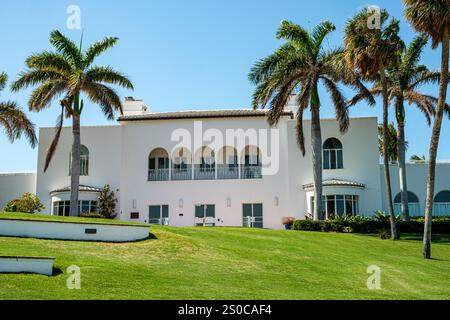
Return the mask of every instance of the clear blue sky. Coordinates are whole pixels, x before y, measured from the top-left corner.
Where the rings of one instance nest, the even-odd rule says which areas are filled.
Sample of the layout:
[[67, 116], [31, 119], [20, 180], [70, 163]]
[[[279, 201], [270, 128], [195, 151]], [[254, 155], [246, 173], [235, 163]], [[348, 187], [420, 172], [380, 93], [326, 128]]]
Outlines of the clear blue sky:
[[[0, 51], [0, 70], [6, 71], [12, 80], [24, 67], [24, 60], [31, 53], [49, 49], [48, 36], [52, 30], [59, 29], [75, 40], [79, 40], [81, 31], [66, 29], [66, 9], [70, 4], [81, 6], [84, 43], [88, 44], [107, 35], [119, 36], [120, 43], [98, 60], [99, 64], [109, 64], [130, 76], [135, 85], [135, 92], [120, 91], [122, 96], [131, 95], [145, 100], [155, 112], [194, 109], [219, 108], [238, 108], [250, 106], [253, 87], [247, 80], [247, 73], [255, 61], [271, 53], [281, 43], [274, 37], [281, 19], [291, 20], [307, 28], [311, 28], [322, 20], [330, 20], [336, 24], [337, 29], [328, 40], [327, 45], [333, 47], [341, 43], [344, 24], [349, 17], [368, 4], [376, 5], [388, 9], [391, 14], [401, 20], [401, 35], [408, 44], [415, 34], [402, 17], [402, 0], [381, 0], [370, 2], [363, 0], [291, 0], [219, 0], [162, 1], [146, 0], [111, 1], [13, 0], [2, 0], [0, 6], [0, 37], [2, 44]], [[0, 138], [0, 172], [36, 171], [37, 149], [31, 149], [24, 139], [11, 145], [2, 132]], [[408, 108], [406, 133], [409, 144], [408, 157], [414, 153], [427, 155], [430, 131], [420, 113], [413, 108]], [[28, 113], [32, 121], [39, 127], [54, 126], [59, 109], [55, 106], [41, 113]], [[96, 106], [87, 105], [82, 118], [83, 125], [115, 124], [107, 121]], [[450, 159], [450, 121], [445, 120], [438, 159]], [[440, 51], [428, 47], [421, 61], [431, 68], [439, 68]], [[13, 99], [26, 109], [30, 90], [12, 94], [7, 88], [1, 95], [2, 100]], [[361, 105], [351, 111], [352, 116], [381, 116], [380, 105], [373, 109]], [[322, 117], [334, 116], [326, 94], [322, 89]], [[425, 87], [424, 91], [437, 95], [438, 87]]]

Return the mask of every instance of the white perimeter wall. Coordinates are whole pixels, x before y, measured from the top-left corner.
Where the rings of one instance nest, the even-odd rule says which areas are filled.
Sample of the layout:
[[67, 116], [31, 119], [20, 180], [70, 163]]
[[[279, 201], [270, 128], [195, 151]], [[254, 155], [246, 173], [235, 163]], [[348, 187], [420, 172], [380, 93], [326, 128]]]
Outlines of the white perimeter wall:
[[[12, 220], [0, 219], [0, 236], [6, 236], [50, 239], [71, 240], [94, 241], [117, 242], [126, 242], [146, 239], [149, 235], [149, 228], [146, 226], [109, 225], [105, 224], [71, 223], [50, 222], [18, 220]], [[87, 234], [85, 229], [96, 229], [96, 234]]]
[[23, 257], [6, 257], [0, 256], [0, 273], [30, 273], [41, 274], [49, 276], [52, 276], [53, 270], [54, 258]]
[[27, 192], [36, 193], [36, 173], [14, 173], [10, 174], [0, 174], [0, 213], [3, 209], [10, 201], [18, 198]]

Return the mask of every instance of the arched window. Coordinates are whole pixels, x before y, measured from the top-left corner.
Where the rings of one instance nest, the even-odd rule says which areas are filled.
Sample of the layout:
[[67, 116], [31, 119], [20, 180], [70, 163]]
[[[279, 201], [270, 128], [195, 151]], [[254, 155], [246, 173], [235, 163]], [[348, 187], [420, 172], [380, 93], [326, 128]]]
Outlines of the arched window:
[[325, 170], [342, 169], [343, 167], [343, 150], [342, 143], [338, 139], [334, 138], [330, 138], [325, 141], [323, 148], [323, 167]]
[[[89, 151], [87, 147], [81, 144], [80, 149], [80, 176], [88, 176], [89, 174]], [[70, 153], [69, 158], [69, 175], [71, 175], [71, 163], [72, 157]]]
[[[410, 191], [408, 191], [408, 204], [409, 212], [410, 216], [420, 216], [424, 214], [420, 211], [420, 206], [419, 199], [416, 194]], [[401, 193], [399, 193], [395, 196], [394, 201], [394, 211], [396, 215], [401, 214]]]
[[434, 201], [433, 215], [436, 216], [445, 216], [450, 215], [450, 190], [445, 190], [436, 194]]
[[169, 156], [166, 150], [162, 148], [153, 149], [149, 155], [148, 162], [148, 181], [165, 181], [169, 179]]

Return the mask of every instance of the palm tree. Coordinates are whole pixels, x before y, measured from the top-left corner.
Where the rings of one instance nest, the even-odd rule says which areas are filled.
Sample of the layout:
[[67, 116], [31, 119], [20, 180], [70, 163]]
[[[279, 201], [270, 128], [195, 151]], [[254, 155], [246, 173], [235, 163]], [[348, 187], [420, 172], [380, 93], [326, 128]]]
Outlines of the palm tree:
[[[398, 140], [397, 136], [398, 136], [397, 130], [395, 125], [391, 122], [388, 126], [388, 158], [390, 163], [398, 162], [399, 157], [398, 154]], [[384, 138], [383, 126], [382, 124], [378, 126], [378, 146], [380, 155], [383, 156]], [[405, 148], [407, 144], [407, 142], [406, 141], [405, 144]]]
[[71, 40], [57, 30], [50, 33], [50, 43], [55, 47], [55, 53], [47, 51], [29, 56], [26, 61], [28, 69], [20, 74], [18, 78], [12, 85], [12, 90], [16, 91], [32, 86], [37, 86], [29, 99], [29, 108], [33, 111], [40, 111], [49, 107], [54, 99], [60, 97], [61, 113], [59, 117], [54, 139], [47, 153], [44, 172], [47, 170], [58, 143], [63, 123], [63, 117], [72, 118], [72, 126], [73, 140], [71, 156], [71, 193], [70, 216], [78, 216], [78, 197], [80, 166], [80, 120], [84, 105], [80, 95], [85, 94], [91, 102], [100, 105], [102, 111], [108, 119], [113, 119], [116, 111], [122, 112], [121, 101], [116, 91], [106, 84], [118, 85], [128, 89], [133, 89], [133, 85], [127, 77], [110, 67], [92, 66], [96, 58], [117, 43], [118, 38], [112, 37], [107, 37], [102, 40], [91, 45], [85, 52]]
[[[406, 152], [405, 129], [406, 122], [405, 115], [405, 102], [418, 108], [424, 115], [429, 126], [431, 123], [431, 119], [435, 113], [435, 108], [438, 98], [423, 93], [418, 90], [422, 84], [439, 83], [440, 71], [431, 71], [424, 65], [419, 64], [421, 54], [428, 41], [426, 37], [422, 35], [416, 37], [409, 46], [399, 53], [399, 63], [387, 70], [387, 74], [389, 105], [394, 102], [397, 126], [396, 135], [396, 152], [395, 159], [389, 160], [398, 160], [400, 188], [401, 192], [402, 208], [402, 214], [403, 220], [410, 221], [408, 206], [406, 170]], [[381, 84], [378, 82], [371, 91], [371, 94], [378, 95], [382, 95]], [[351, 103], [355, 103], [360, 97], [355, 97]], [[450, 113], [450, 106], [446, 105], [446, 111]]]
[[372, 81], [380, 80], [383, 99], [383, 152], [384, 170], [386, 182], [387, 201], [390, 218], [392, 239], [397, 240], [398, 236], [394, 213], [389, 170], [388, 143], [388, 109], [389, 105], [388, 86], [386, 71], [388, 68], [396, 65], [398, 58], [398, 52], [404, 47], [398, 35], [399, 27], [399, 21], [393, 19], [387, 23], [389, 19], [389, 15], [386, 10], [380, 10], [380, 24], [379, 28], [369, 28], [368, 24], [373, 14], [366, 9], [363, 9], [347, 22], [344, 41], [346, 50], [344, 55], [349, 66], [357, 70], [364, 79]]
[[280, 118], [292, 93], [298, 93], [296, 100], [299, 107], [296, 114], [297, 124], [297, 139], [301, 152], [305, 156], [305, 150], [303, 128], [303, 119], [304, 111], [310, 108], [311, 114], [311, 136], [313, 167], [314, 191], [314, 220], [323, 219], [322, 204], [322, 144], [320, 118], [320, 108], [321, 104], [318, 89], [320, 82], [324, 85], [332, 100], [341, 132], [345, 133], [349, 126], [349, 118], [346, 100], [338, 86], [338, 82], [350, 85], [359, 90], [366, 90], [352, 72], [347, 69], [342, 57], [343, 49], [325, 51], [323, 47], [323, 41], [336, 27], [330, 22], [323, 22], [316, 26], [312, 32], [308, 32], [299, 25], [283, 20], [277, 34], [277, 38], [287, 41], [272, 54], [256, 63], [250, 71], [249, 80], [257, 86], [253, 95], [253, 107], [257, 109], [260, 105], [264, 109], [270, 102], [270, 110], [268, 114], [269, 125], [276, 125]]
[[[32, 146], [34, 148], [37, 142], [37, 139], [35, 133], [34, 124], [30, 122], [30, 121], [22, 110], [18, 107], [16, 103], [12, 101], [7, 101], [5, 102], [0, 102], [0, 124], [4, 129], [9, 140], [12, 142], [16, 139], [20, 138], [22, 134], [26, 134], [25, 135]], [[0, 92], [3, 90], [7, 82], [7, 77], [6, 73], [0, 73]]]
[[404, 0], [405, 8], [405, 17], [415, 30], [425, 34], [432, 38], [432, 46], [435, 50], [441, 42], [442, 43], [440, 82], [440, 86], [437, 107], [432, 132], [429, 154], [429, 166], [427, 182], [427, 189], [425, 213], [425, 222], [423, 244], [423, 254], [424, 258], [431, 258], [431, 236], [432, 224], [433, 204], [435, 181], [435, 170], [437, 153], [447, 95], [448, 83], [449, 76], [448, 72], [449, 68], [449, 43], [450, 21], [450, 0]]

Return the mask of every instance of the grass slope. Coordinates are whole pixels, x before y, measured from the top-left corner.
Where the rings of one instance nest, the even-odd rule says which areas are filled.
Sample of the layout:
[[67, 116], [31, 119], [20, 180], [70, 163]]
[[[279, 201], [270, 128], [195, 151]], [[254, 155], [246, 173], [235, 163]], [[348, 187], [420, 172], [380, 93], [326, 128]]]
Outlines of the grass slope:
[[[55, 266], [63, 272], [54, 276], [0, 274], [0, 299], [432, 299], [450, 299], [450, 237], [434, 239], [433, 252], [434, 260], [424, 260], [421, 256], [421, 240], [419, 236], [395, 242], [364, 235], [226, 228], [193, 228], [151, 227], [155, 238], [137, 243], [121, 244], [94, 243], [8, 238], [0, 238], [0, 255], [39, 255], [56, 257]], [[374, 263], [382, 269], [381, 290], [367, 290], [366, 283], [368, 276], [365, 269]], [[81, 266], [81, 290], [67, 290], [66, 285], [66, 268], [71, 265]]]

